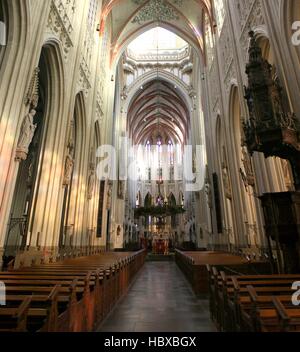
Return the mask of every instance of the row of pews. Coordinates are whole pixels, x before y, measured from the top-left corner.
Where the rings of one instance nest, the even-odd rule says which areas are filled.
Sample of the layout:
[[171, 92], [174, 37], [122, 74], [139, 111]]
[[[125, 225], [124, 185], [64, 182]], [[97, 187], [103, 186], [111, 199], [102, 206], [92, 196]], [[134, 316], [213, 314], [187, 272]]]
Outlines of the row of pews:
[[264, 261], [258, 260], [250, 260], [245, 257], [228, 253], [211, 251], [193, 252], [184, 252], [176, 249], [175, 254], [175, 259], [178, 266], [183, 272], [191, 284], [196, 295], [207, 295], [209, 291], [208, 282], [208, 275], [206, 266], [209, 265], [213, 266], [221, 270], [224, 268], [229, 268], [232, 270], [239, 270], [239, 272], [249, 273], [266, 272], [271, 269], [270, 268], [269, 264]]
[[132, 280], [144, 263], [146, 254], [144, 250], [133, 253], [106, 253], [73, 259], [68, 259], [61, 262], [28, 267], [17, 270], [0, 273], [0, 282], [5, 283], [5, 306], [0, 306], [0, 332], [88, 332], [96, 330], [120, 298], [126, 291]]
[[300, 275], [228, 275], [223, 271], [219, 271], [214, 267], [207, 265], [209, 280], [210, 305], [211, 317], [220, 331], [231, 332], [300, 332], [300, 306], [295, 306], [292, 301], [292, 298], [295, 293], [293, 289], [293, 284], [300, 281]]

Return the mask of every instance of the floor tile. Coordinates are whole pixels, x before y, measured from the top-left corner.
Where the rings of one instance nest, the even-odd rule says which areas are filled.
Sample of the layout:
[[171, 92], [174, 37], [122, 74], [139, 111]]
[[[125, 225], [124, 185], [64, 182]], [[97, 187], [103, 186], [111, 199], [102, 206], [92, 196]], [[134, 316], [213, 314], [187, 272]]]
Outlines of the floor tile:
[[197, 298], [194, 294], [189, 284], [175, 263], [171, 262], [147, 262], [128, 293], [102, 325], [99, 330], [103, 332], [169, 332], [212, 332], [216, 330], [210, 319], [209, 308], [209, 303], [207, 299], [202, 300]]

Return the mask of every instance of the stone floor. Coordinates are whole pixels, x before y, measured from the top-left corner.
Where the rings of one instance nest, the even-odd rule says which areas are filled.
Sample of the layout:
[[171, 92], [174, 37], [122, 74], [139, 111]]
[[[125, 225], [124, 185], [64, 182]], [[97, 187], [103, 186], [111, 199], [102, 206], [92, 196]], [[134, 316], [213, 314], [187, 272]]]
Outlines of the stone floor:
[[200, 300], [196, 298], [189, 284], [174, 262], [147, 262], [139, 274], [136, 280], [127, 294], [110, 315], [99, 329], [102, 332], [214, 332], [216, 329], [210, 319], [208, 300]]

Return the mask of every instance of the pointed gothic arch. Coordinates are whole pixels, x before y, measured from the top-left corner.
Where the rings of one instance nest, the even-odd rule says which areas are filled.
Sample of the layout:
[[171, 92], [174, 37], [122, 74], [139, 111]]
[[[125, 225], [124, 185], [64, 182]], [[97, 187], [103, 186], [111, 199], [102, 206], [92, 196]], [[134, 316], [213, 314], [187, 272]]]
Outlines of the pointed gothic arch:
[[294, 46], [291, 39], [295, 33], [295, 30], [293, 30], [293, 23], [300, 21], [300, 2], [297, 0], [281, 0], [280, 5], [280, 19], [283, 24], [283, 36], [288, 44], [288, 48], [291, 55], [292, 61], [294, 62], [295, 72], [298, 78], [298, 83], [300, 77], [299, 72], [296, 68], [300, 65], [300, 46]]
[[61, 221], [59, 245], [60, 248], [76, 246], [76, 239], [78, 242], [76, 220], [80, 205], [78, 202], [81, 196], [80, 187], [82, 180], [84, 158], [85, 138], [85, 127], [86, 115], [85, 108], [84, 93], [82, 91], [76, 95], [74, 105], [74, 113], [71, 120], [68, 133], [69, 137], [66, 149], [64, 176], [64, 194]]
[[142, 202], [141, 191], [138, 191], [136, 198], [136, 206], [137, 208], [142, 206]]
[[[126, 49], [129, 44], [134, 40], [144, 33], [152, 29], [157, 27], [157, 21], [152, 21], [152, 22], [140, 27], [137, 31], [135, 31], [125, 38], [122, 42], [115, 45], [115, 50], [114, 48], [112, 58], [111, 64], [112, 68], [116, 68], [118, 62], [122, 56]], [[204, 62], [205, 60], [203, 53], [203, 47], [200, 47], [200, 44], [194, 37], [181, 30], [173, 24], [166, 22], [160, 21], [159, 27], [167, 30], [175, 34], [187, 42], [196, 52], [201, 62]], [[203, 45], [202, 41], [201, 45]]]
[[5, 41], [5, 45], [0, 45], [0, 74], [2, 77], [14, 68], [11, 58], [14, 58], [13, 62], [15, 62], [17, 57], [23, 54], [29, 33], [30, 14], [28, 2], [21, 0], [17, 0], [13, 1], [9, 0], [2, 0], [0, 3], [0, 21], [4, 23], [5, 27], [6, 36]]
[[263, 240], [263, 234], [260, 233], [259, 228], [262, 228], [260, 216], [260, 204], [257, 199], [256, 194], [256, 178], [253, 160], [244, 144], [243, 122], [242, 111], [242, 102], [237, 85], [231, 86], [229, 109], [230, 125], [230, 129], [233, 133], [230, 141], [232, 150], [231, 169], [232, 179], [234, 180], [235, 188], [239, 190], [238, 195], [235, 199], [234, 210], [235, 215], [239, 212], [244, 215], [243, 222], [238, 221], [241, 217], [237, 216], [237, 224], [239, 231], [239, 242], [242, 247], [257, 248]]
[[148, 192], [145, 198], [144, 203], [144, 207], [148, 208], [152, 206], [153, 202], [153, 198], [151, 194]]
[[176, 206], [177, 204], [176, 199], [173, 193], [171, 192], [168, 197], [168, 204], [171, 206]]
[[[56, 139], [59, 139], [61, 133], [56, 131], [61, 127], [61, 115], [63, 108], [62, 104], [64, 97], [63, 90], [64, 80], [64, 76], [61, 52], [55, 42], [46, 42], [42, 48], [38, 65], [36, 72], [39, 78], [37, 106], [33, 105], [28, 106], [28, 110], [32, 110], [37, 111], [32, 121], [36, 127], [31, 141], [29, 141], [28, 153], [25, 159], [19, 161], [15, 182], [14, 195], [12, 199], [8, 230], [6, 234], [5, 247], [5, 257], [15, 257], [16, 253], [25, 249], [26, 246], [35, 245], [40, 247], [47, 238], [41, 238], [40, 233], [34, 230], [38, 225], [47, 213], [40, 209], [46, 209], [46, 196], [40, 186], [45, 178], [49, 179], [48, 161], [46, 156], [50, 150], [54, 151], [58, 144], [50, 137], [55, 129], [56, 133]], [[22, 134], [22, 127], [24, 123], [24, 119], [20, 119], [16, 141], [18, 141]], [[47, 212], [53, 212], [53, 210], [47, 209]], [[17, 226], [15, 226], [17, 218]]]
[[[216, 144], [218, 168], [218, 172], [215, 178], [214, 191], [217, 192], [220, 188], [220, 194], [215, 193], [215, 202], [220, 203], [215, 205], [218, 210], [217, 217], [218, 227], [218, 231], [220, 231], [222, 226], [222, 235], [219, 245], [228, 250], [235, 249], [233, 248], [239, 244], [236, 238], [237, 227], [234, 215], [234, 204], [232, 200], [232, 181], [228, 163], [228, 146], [225, 134], [225, 123], [219, 114], [216, 123]], [[220, 227], [221, 217], [223, 217], [223, 223]]]

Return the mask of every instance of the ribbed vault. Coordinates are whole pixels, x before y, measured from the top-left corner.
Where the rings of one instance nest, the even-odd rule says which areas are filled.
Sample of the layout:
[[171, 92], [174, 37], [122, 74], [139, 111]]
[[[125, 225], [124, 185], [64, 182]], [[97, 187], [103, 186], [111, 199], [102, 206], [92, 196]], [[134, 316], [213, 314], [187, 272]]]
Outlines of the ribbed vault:
[[100, 24], [100, 36], [104, 33], [108, 19], [112, 25], [111, 32], [112, 36], [111, 57], [111, 63], [115, 60], [131, 41], [140, 35], [144, 31], [157, 26], [158, 24], [163, 27], [174, 32], [185, 40], [196, 49], [199, 53], [203, 53], [204, 49], [204, 42], [203, 38], [204, 28], [204, 14], [207, 13], [213, 26], [213, 20], [211, 0], [189, 0], [187, 7], [184, 0], [111, 0], [107, 1], [102, 12]]
[[184, 101], [178, 92], [176, 86], [162, 80], [156, 79], [143, 86], [135, 96], [130, 105], [128, 111], [128, 132], [130, 137], [135, 145], [144, 144], [149, 140], [153, 143], [157, 137], [161, 137], [163, 143], [167, 144], [170, 140], [175, 144], [183, 144], [187, 141], [190, 124], [189, 117], [190, 113]]

